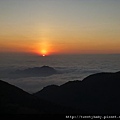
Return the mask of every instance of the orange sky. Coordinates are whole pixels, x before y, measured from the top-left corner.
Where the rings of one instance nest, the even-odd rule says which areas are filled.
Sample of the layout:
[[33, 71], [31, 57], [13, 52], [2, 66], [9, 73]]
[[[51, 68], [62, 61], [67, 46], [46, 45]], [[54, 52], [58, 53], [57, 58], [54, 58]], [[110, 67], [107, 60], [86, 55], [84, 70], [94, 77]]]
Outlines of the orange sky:
[[114, 53], [120, 53], [120, 33], [119, 35], [120, 27], [120, 14], [119, 16], [120, 10], [120, 1], [112, 1], [108, 0], [104, 1], [99, 1], [93, 0], [89, 1], [83, 0], [79, 1], [75, 0], [74, 3], [72, 0], [66, 1], [62, 0], [44, 1], [35, 1], [37, 2], [27, 0], [23, 1], [15, 0], [0, 1], [0, 12], [1, 16], [0, 23], [0, 52], [4, 53], [5, 52], [14, 52], [33, 53], [50, 55], [51, 54], [89, 54], [105, 53], [109, 54]]

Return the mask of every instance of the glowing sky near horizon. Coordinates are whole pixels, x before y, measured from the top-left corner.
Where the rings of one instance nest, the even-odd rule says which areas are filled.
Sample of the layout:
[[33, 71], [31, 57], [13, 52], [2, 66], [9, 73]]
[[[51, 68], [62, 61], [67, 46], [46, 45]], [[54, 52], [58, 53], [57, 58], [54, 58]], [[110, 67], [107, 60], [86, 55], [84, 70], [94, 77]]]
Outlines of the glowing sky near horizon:
[[68, 54], [101, 53], [120, 53], [120, 0], [0, 0], [0, 52], [9, 52], [38, 53], [42, 54], [42, 51], [46, 51], [46, 54]]

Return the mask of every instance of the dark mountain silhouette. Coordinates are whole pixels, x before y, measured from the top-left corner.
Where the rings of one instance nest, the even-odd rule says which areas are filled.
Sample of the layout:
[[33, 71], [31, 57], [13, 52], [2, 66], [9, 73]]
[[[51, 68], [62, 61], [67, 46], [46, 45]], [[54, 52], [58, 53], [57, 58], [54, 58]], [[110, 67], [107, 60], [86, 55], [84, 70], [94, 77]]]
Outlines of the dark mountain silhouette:
[[120, 114], [120, 76], [120, 72], [116, 72], [118, 73], [100, 73], [91, 75], [87, 77], [82, 81], [71, 81], [64, 84], [60, 86], [56, 86], [54, 85], [46, 87], [40, 91], [34, 94], [36, 96], [45, 100], [47, 100], [53, 102], [57, 104], [63, 105], [71, 107], [78, 109], [81, 109], [87, 113], [92, 114]]
[[43, 115], [46, 114], [50, 115], [55, 114], [60, 114], [75, 113], [73, 112], [77, 113], [79, 112], [78, 110], [70, 108], [71, 107], [66, 107], [49, 102], [38, 98], [33, 95], [30, 94], [15, 86], [0, 80], [0, 114], [39, 114]]
[[6, 75], [5, 73], [5, 76], [1, 75], [4, 76], [0, 78], [4, 78], [5, 77], [10, 78], [14, 78], [29, 77], [46, 77], [54, 74], [58, 74], [58, 71], [51, 67], [47, 66], [43, 66], [41, 67], [37, 67], [29, 68], [22, 70], [18, 70], [11, 72], [8, 74]]
[[108, 114], [120, 114], [120, 94], [119, 96], [120, 90], [120, 72], [115, 72], [117, 73], [99, 73], [91, 75], [87, 77], [81, 81], [75, 80], [77, 81], [70, 81], [60, 86], [55, 85], [51, 85], [46, 87], [40, 91], [34, 94], [33, 95], [26, 92], [21, 89], [10, 84], [0, 80], [0, 114], [6, 114], [4, 113], [15, 114], [40, 114], [42, 115], [47, 114], [51, 115], [56, 114]]
[[37, 113], [39, 111], [37, 110], [33, 107], [33, 105], [36, 101], [38, 104], [38, 100], [33, 97], [29, 94], [21, 89], [18, 88], [12, 85], [10, 85], [10, 84], [0, 80], [0, 113], [18, 113], [22, 111], [24, 113], [32, 113], [30, 112], [35, 113], [33, 112]]

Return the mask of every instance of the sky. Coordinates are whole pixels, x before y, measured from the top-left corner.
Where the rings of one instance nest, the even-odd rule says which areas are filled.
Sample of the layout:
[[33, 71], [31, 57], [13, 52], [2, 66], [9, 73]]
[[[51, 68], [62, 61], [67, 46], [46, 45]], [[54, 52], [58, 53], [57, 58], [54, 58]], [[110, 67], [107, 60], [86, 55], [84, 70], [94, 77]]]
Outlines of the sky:
[[60, 54], [90, 54], [97, 54], [101, 53], [103, 54], [120, 53], [120, 0], [0, 0], [0, 53], [32, 53], [45, 55]]

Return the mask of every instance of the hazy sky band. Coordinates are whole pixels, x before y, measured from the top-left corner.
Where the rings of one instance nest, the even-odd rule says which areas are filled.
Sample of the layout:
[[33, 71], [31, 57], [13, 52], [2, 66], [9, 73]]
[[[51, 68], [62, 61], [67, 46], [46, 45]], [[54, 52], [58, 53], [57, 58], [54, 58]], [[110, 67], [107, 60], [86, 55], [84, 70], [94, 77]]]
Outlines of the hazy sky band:
[[16, 52], [38, 52], [43, 49], [45, 49], [49, 52], [54, 54], [73, 53], [120, 53], [120, 33], [119, 35], [120, 27], [120, 0], [1, 0], [0, 3], [0, 52], [9, 52], [7, 51]]

